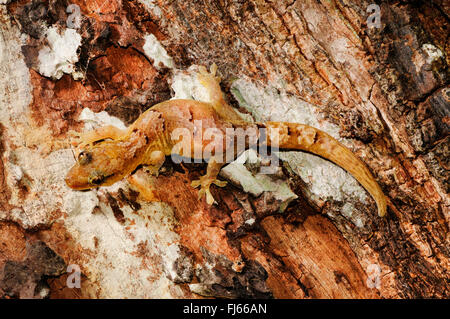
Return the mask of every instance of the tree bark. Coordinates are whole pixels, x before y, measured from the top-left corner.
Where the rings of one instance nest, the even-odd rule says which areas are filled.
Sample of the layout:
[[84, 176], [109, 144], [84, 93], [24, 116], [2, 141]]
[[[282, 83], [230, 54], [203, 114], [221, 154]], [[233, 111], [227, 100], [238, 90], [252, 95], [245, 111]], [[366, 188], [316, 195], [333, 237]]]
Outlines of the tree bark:
[[[150, 297], [191, 298], [212, 297], [277, 298], [449, 298], [449, 146], [450, 106], [448, 25], [450, 8], [446, 1], [385, 1], [368, 13], [369, 1], [325, 1], [215, 0], [208, 1], [122, 0], [26, 1], [0, 1], [0, 69], [4, 75], [0, 82], [0, 188], [0, 295], [21, 297], [39, 294], [42, 276], [51, 276], [49, 297]], [[179, 94], [177, 84], [192, 85], [192, 65], [210, 65], [217, 63], [226, 99], [234, 107], [256, 120], [293, 121], [314, 125], [338, 138], [370, 168], [389, 200], [387, 217], [377, 216], [375, 203], [351, 177], [326, 161], [310, 155], [280, 153], [282, 170], [270, 178], [270, 185], [287, 185], [287, 195], [279, 190], [248, 191], [231, 166], [222, 175], [231, 181], [226, 188], [212, 188], [218, 205], [208, 206], [189, 184], [206, 170], [205, 164], [172, 164], [168, 158], [159, 177], [152, 179], [160, 202], [148, 203], [124, 180], [116, 186], [82, 193], [67, 189], [62, 178], [73, 161], [68, 131], [86, 129], [86, 123], [102, 123], [119, 119], [123, 126], [131, 124], [146, 108]], [[78, 264], [82, 273], [82, 288], [70, 289], [56, 253], [68, 264]], [[46, 261], [32, 262], [37, 240], [52, 251]], [[2, 280], [27, 271], [38, 273], [32, 285], [16, 276], [16, 282]], [[80, 9], [79, 25], [72, 15], [77, 9], [66, 10], [73, 3]], [[258, 174], [247, 165], [253, 184]], [[379, 8], [380, 25], [373, 26]], [[141, 170], [136, 177], [149, 178]]]

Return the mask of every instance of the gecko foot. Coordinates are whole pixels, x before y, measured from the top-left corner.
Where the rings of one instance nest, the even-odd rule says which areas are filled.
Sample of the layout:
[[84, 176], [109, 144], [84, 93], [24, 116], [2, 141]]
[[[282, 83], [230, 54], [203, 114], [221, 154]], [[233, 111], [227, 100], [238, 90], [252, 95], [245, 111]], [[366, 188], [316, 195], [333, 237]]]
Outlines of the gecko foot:
[[221, 79], [220, 77], [216, 76], [217, 70], [218, 69], [216, 64], [214, 63], [210, 66], [210, 69], [209, 73], [205, 66], [199, 66], [199, 71], [197, 74], [200, 78], [202, 80], [206, 82], [214, 81], [218, 83], [220, 83]]
[[197, 73], [197, 77], [201, 85], [205, 87], [209, 93], [212, 104], [222, 102], [223, 98], [222, 92], [220, 87], [220, 83], [221, 79], [220, 77], [216, 75], [217, 69], [216, 63], [210, 67], [209, 73], [205, 66], [200, 66]]
[[212, 205], [215, 201], [210, 191], [210, 188], [211, 184], [215, 184], [216, 186], [223, 187], [227, 185], [227, 181], [222, 181], [206, 176], [201, 176], [200, 179], [192, 181], [191, 186], [195, 188], [196, 188], [200, 186], [201, 187], [198, 194], [199, 198], [199, 199], [203, 197], [203, 195], [206, 195], [206, 200], [208, 205]]

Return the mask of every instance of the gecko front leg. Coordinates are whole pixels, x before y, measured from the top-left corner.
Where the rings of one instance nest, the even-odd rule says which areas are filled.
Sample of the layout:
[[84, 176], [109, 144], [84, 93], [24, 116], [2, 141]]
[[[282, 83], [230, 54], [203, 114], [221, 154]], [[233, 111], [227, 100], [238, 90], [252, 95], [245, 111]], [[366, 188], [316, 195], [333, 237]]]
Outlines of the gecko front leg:
[[106, 139], [113, 139], [113, 140], [117, 139], [125, 134], [125, 131], [116, 127], [111, 125], [106, 125], [108, 126], [101, 127], [91, 131], [83, 133], [79, 133], [71, 130], [70, 134], [74, 137], [78, 138], [79, 142], [74, 145], [80, 148], [80, 149], [84, 148], [88, 145], [92, 144], [95, 142]]
[[147, 202], [151, 202], [160, 201], [159, 195], [155, 186], [155, 177], [150, 175], [142, 168], [137, 171], [133, 174], [127, 177], [127, 179], [130, 185], [130, 188], [138, 192], [140, 198]]
[[195, 188], [200, 186], [199, 195], [199, 199], [206, 195], [206, 200], [208, 205], [212, 205], [215, 201], [210, 191], [211, 184], [215, 184], [216, 186], [223, 187], [227, 185], [227, 182], [218, 180], [217, 177], [221, 169], [224, 164], [218, 162], [213, 158], [211, 158], [207, 166], [207, 171], [205, 175], [201, 177], [197, 180], [192, 181], [191, 186]]
[[[151, 151], [144, 157], [143, 162], [144, 167], [140, 169], [132, 175], [128, 177], [128, 181], [131, 187], [132, 188], [139, 192], [141, 198], [148, 202], [159, 201], [159, 196], [156, 188], [154, 182], [154, 176], [158, 176], [159, 170], [163, 164], [165, 160], [165, 156], [163, 152], [157, 150], [155, 151]], [[148, 175], [149, 172], [152, 176]]]

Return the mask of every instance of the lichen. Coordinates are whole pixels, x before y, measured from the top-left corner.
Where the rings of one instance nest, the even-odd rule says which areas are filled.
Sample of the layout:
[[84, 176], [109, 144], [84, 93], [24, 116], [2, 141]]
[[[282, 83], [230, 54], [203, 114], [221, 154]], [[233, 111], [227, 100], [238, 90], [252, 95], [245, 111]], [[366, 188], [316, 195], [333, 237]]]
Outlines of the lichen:
[[78, 48], [81, 44], [81, 35], [77, 33], [75, 29], [65, 29], [61, 34], [57, 27], [49, 27], [45, 34], [48, 45], [43, 47], [39, 52], [38, 61], [39, 59], [39, 73], [45, 76], [54, 78], [55, 79], [60, 79], [64, 73], [71, 74], [75, 72], [75, 63], [78, 62], [78, 56], [77, 52]]
[[145, 43], [143, 47], [145, 53], [147, 57], [153, 60], [153, 64], [158, 70], [160, 67], [160, 63], [169, 68], [173, 68], [174, 64], [173, 59], [170, 57], [165, 49], [153, 34], [147, 34], [144, 39], [145, 39]]
[[[9, 119], [18, 119], [28, 107], [32, 100], [30, 75], [22, 54], [21, 48], [25, 43], [25, 39], [23, 39], [17, 27], [12, 26], [9, 20], [0, 24], [0, 32], [2, 35], [0, 39], [0, 121], [6, 126]], [[0, 15], [7, 16], [6, 9], [3, 5], [0, 9]], [[11, 131], [9, 134], [13, 134]]]
[[66, 199], [67, 203], [73, 202], [72, 207], [66, 207], [68, 216], [65, 220], [65, 225], [68, 230], [83, 247], [90, 250], [95, 254], [83, 265], [88, 271], [87, 275], [91, 281], [96, 281], [102, 289], [99, 293], [102, 298], [172, 298], [183, 295], [181, 290], [170, 282], [167, 275], [172, 275], [173, 264], [179, 256], [179, 251], [177, 243], [179, 239], [174, 229], [175, 221], [171, 208], [163, 203], [143, 204], [137, 215], [129, 206], [122, 207], [125, 221], [124, 225], [116, 221], [112, 209], [102, 201], [96, 202], [97, 196], [101, 196], [107, 190], [101, 190], [98, 195], [93, 191], [85, 193], [69, 194]]
[[144, 4], [146, 8], [158, 17], [160, 17], [162, 16], [162, 12], [160, 8], [156, 5], [154, 0], [139, 0], [140, 3]]
[[256, 197], [260, 196], [263, 192], [271, 193], [276, 200], [280, 201], [280, 211], [282, 212], [292, 200], [296, 199], [298, 197], [292, 191], [286, 181], [278, 178], [274, 178], [272, 175], [259, 173], [253, 174], [247, 168], [244, 164], [249, 157], [251, 153], [257, 153], [253, 150], [248, 150], [233, 162], [226, 166], [222, 169], [220, 175], [226, 178], [236, 185], [241, 187], [246, 192], [251, 194]]
[[79, 120], [84, 122], [85, 126], [85, 130], [91, 130], [99, 126], [111, 125], [116, 127], [120, 129], [126, 129], [125, 124], [119, 119], [115, 117], [110, 115], [104, 111], [95, 113], [88, 108], [84, 108], [80, 114]]
[[432, 62], [438, 60], [443, 57], [443, 54], [441, 50], [432, 44], [427, 43], [422, 45], [422, 50], [426, 53], [427, 57], [427, 61], [425, 61], [429, 64], [432, 64]]

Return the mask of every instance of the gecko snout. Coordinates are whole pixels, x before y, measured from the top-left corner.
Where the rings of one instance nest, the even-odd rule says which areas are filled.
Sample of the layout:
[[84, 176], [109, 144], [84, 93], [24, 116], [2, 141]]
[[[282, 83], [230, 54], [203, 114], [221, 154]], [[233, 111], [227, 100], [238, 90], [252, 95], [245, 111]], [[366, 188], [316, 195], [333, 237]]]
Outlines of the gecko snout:
[[90, 187], [87, 180], [83, 175], [77, 168], [77, 166], [73, 166], [66, 175], [65, 180], [66, 185], [71, 188], [77, 190], [81, 190], [85, 189], [90, 188]]

